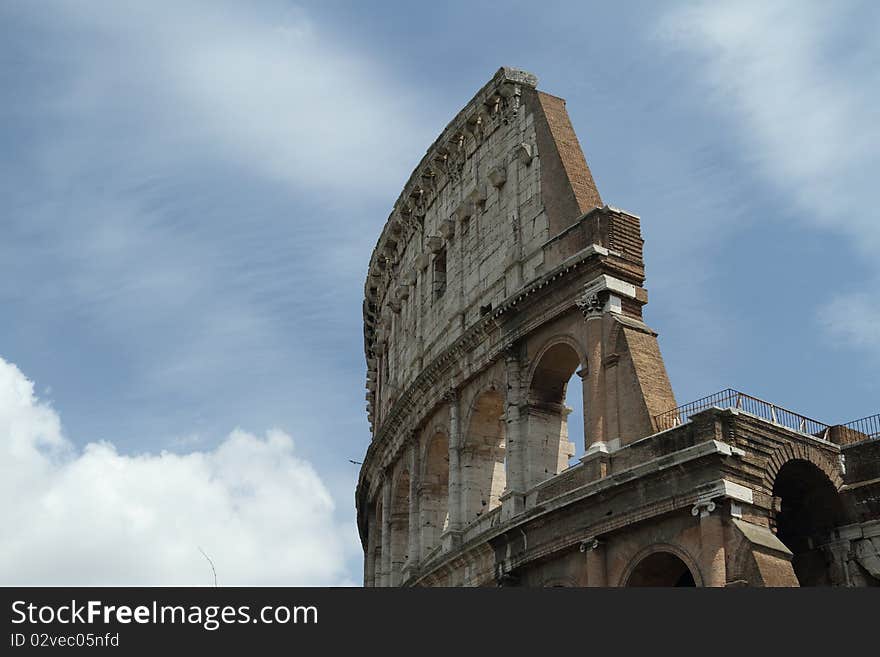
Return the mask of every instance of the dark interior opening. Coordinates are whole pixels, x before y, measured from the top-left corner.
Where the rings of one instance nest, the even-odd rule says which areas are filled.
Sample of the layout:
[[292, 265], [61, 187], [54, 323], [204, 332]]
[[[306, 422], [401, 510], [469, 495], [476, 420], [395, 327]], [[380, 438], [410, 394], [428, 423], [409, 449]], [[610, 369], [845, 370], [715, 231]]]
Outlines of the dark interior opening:
[[791, 460], [779, 470], [774, 483], [773, 494], [781, 500], [779, 510], [776, 515], [777, 537], [793, 552], [792, 565], [796, 576], [801, 586], [817, 586], [830, 585], [826, 556], [820, 546], [831, 536], [833, 529], [843, 522], [843, 509], [837, 490], [824, 472], [810, 462], [802, 460]]
[[678, 557], [668, 552], [656, 552], [642, 559], [627, 579], [626, 587], [696, 587], [693, 575], [686, 564]]

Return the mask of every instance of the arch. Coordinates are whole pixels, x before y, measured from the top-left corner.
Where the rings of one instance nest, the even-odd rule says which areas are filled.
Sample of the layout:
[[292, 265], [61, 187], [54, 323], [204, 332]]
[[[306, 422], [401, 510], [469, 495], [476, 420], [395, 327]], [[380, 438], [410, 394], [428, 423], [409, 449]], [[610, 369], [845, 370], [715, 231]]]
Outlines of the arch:
[[680, 587], [703, 586], [701, 575], [694, 559], [686, 552], [677, 546], [663, 543], [649, 546], [638, 552], [631, 560], [620, 579], [620, 586], [627, 587]]
[[422, 467], [420, 494], [420, 522], [422, 554], [426, 555], [440, 543], [442, 534], [448, 527], [449, 513], [449, 448], [447, 433], [435, 429], [426, 442]]
[[542, 588], [573, 588], [578, 586], [578, 585], [575, 579], [571, 577], [553, 577], [542, 582]]
[[395, 586], [401, 582], [403, 569], [408, 557], [409, 539], [409, 485], [410, 479], [408, 470], [401, 470], [392, 486], [390, 525], [390, 585]]
[[[499, 394], [505, 388], [494, 378], [487, 381], [474, 395], [467, 407], [467, 412], [462, 414], [462, 429], [469, 427], [482, 397], [488, 394]], [[463, 437], [466, 443], [467, 435], [466, 430]]]
[[777, 448], [771, 455], [766, 464], [764, 471], [764, 481], [768, 491], [773, 489], [779, 471], [788, 462], [794, 460], [801, 460], [809, 462], [824, 473], [838, 491], [843, 485], [843, 480], [838, 467], [831, 463], [826, 456], [814, 448], [804, 444], [788, 442]]
[[469, 415], [461, 456], [462, 503], [465, 523], [472, 522], [485, 513], [500, 505], [500, 499], [506, 487], [506, 440], [504, 409], [504, 399], [498, 389], [492, 386], [475, 397]]
[[566, 345], [571, 348], [577, 356], [581, 368], [586, 367], [587, 363], [586, 353], [583, 347], [575, 336], [566, 333], [554, 336], [546, 341], [538, 351], [536, 355], [532, 360], [528, 372], [527, 380], [530, 386], [539, 365], [547, 352], [551, 349], [559, 345]]
[[831, 585], [826, 559], [821, 546], [829, 540], [835, 527], [845, 522], [844, 508], [834, 482], [821, 467], [806, 459], [791, 459], [781, 466], [775, 474], [773, 487], [775, 524], [777, 536], [792, 552], [792, 567], [801, 586]]
[[[568, 466], [569, 460], [576, 450], [568, 438], [568, 414], [573, 411], [565, 403], [568, 385], [584, 361], [578, 344], [567, 336], [558, 336], [549, 342], [539, 353], [532, 366], [528, 384], [527, 403], [528, 429], [527, 461], [528, 469], [527, 486], [531, 487], [559, 473]], [[583, 418], [583, 403], [579, 417]]]
[[[440, 422], [436, 422], [431, 426], [425, 428], [419, 437], [420, 453], [419, 464], [420, 462], [420, 473], [421, 481], [424, 481], [424, 476], [428, 471], [429, 451], [432, 445], [432, 440], [439, 434], [446, 437], [448, 445], [448, 419], [446, 423]], [[428, 436], [427, 440], [424, 436]]]

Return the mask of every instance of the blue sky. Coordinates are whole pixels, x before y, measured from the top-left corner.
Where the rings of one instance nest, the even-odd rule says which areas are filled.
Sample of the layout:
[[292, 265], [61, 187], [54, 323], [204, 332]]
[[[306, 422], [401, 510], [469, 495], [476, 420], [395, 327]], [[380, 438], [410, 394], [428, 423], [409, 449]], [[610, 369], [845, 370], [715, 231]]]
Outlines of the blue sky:
[[[642, 216], [650, 298], [645, 318], [656, 331], [680, 403], [731, 385], [830, 423], [878, 412], [880, 225], [874, 194], [879, 171], [880, 7], [875, 3], [566, 3], [234, 3], [178, 2], [7, 2], [0, 6], [0, 224], [0, 425], [11, 438], [5, 468], [22, 473], [10, 513], [23, 527], [17, 538], [0, 540], [0, 582], [208, 583], [200, 545], [217, 560], [221, 583], [352, 583], [360, 580], [360, 556], [352, 517], [356, 466], [368, 443], [360, 307], [368, 256], [403, 182], [437, 134], [501, 64], [537, 73], [540, 89], [563, 96], [604, 201]], [[85, 547], [59, 553], [56, 541]]]

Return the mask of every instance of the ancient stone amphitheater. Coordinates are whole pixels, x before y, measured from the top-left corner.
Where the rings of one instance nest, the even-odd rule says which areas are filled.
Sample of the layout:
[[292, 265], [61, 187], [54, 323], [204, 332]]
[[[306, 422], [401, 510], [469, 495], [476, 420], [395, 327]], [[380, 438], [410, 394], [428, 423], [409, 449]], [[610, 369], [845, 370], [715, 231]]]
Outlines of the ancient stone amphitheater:
[[[360, 473], [356, 499], [367, 586], [462, 585], [578, 586], [880, 584], [880, 423], [877, 415], [845, 425], [827, 425], [731, 389], [677, 407], [653, 330], [643, 320], [647, 296], [639, 216], [603, 204], [561, 99], [537, 90], [533, 74], [503, 67], [447, 126], [421, 160], [397, 200], [370, 259], [363, 306], [367, 380], [367, 410], [373, 436]], [[577, 450], [569, 438], [567, 395], [572, 384], [582, 386], [584, 447]]]

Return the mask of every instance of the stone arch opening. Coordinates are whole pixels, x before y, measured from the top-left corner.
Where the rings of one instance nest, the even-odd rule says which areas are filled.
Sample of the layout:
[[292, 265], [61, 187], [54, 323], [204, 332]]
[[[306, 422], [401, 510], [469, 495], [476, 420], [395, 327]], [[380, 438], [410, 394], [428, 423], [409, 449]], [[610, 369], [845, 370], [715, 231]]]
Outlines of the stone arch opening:
[[627, 579], [625, 586], [630, 587], [696, 587], [694, 576], [687, 564], [679, 556], [667, 551], [656, 551], [643, 558], [634, 568]]
[[564, 404], [569, 410], [566, 424], [567, 436], [572, 454], [569, 458], [568, 467], [578, 464], [586, 451], [585, 420], [585, 412], [583, 392], [583, 383], [579, 369], [570, 378], [567, 384]]
[[834, 528], [844, 522], [843, 506], [836, 488], [825, 472], [808, 460], [794, 459], [785, 463], [776, 474], [773, 487], [775, 518], [777, 537], [793, 552], [792, 567], [801, 586], [822, 586], [831, 584], [826, 558], [821, 546], [829, 539]]
[[556, 577], [547, 580], [542, 583], [542, 588], [572, 588], [577, 586], [577, 584], [573, 579], [562, 577]]
[[[549, 347], [540, 355], [531, 377], [528, 396], [528, 458], [529, 470], [528, 487], [534, 486], [566, 469], [577, 451], [569, 436], [569, 418], [580, 423], [580, 428], [574, 433], [583, 439], [583, 401], [580, 378], [576, 374], [582, 364], [580, 356], [573, 346], [566, 342], [559, 342]], [[579, 406], [577, 410], [567, 404], [569, 398], [576, 399]]]
[[443, 433], [438, 431], [432, 435], [428, 442], [425, 454], [422, 478], [420, 506], [422, 521], [421, 542], [423, 554], [428, 555], [441, 541], [442, 533], [448, 528], [449, 516], [449, 456], [448, 437]]
[[398, 477], [392, 493], [390, 524], [390, 537], [391, 585], [396, 586], [401, 582], [403, 569], [408, 557], [409, 537], [409, 471], [403, 471]]
[[472, 522], [485, 513], [500, 505], [500, 499], [506, 487], [506, 452], [504, 400], [501, 394], [493, 389], [484, 392], [476, 399], [471, 413], [462, 454], [462, 498], [465, 523]]

